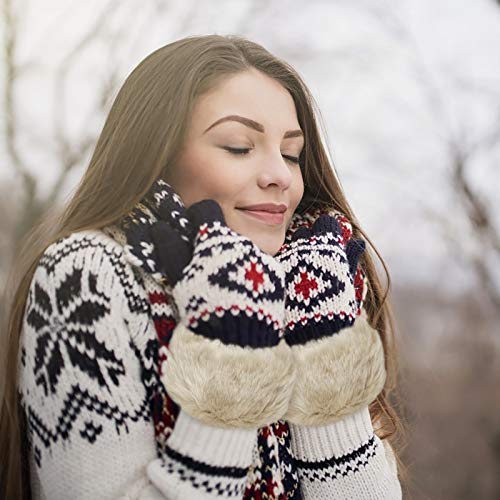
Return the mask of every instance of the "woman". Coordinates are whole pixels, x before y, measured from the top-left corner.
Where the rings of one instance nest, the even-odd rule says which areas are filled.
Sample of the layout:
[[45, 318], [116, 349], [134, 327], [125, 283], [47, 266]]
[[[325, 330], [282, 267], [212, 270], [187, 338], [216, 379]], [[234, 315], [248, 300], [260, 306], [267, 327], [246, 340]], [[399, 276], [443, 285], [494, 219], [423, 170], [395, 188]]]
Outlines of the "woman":
[[[63, 498], [402, 498], [395, 455], [388, 440], [400, 423], [387, 397], [394, 386], [395, 361], [390, 310], [365, 243], [324, 150], [314, 116], [312, 97], [296, 72], [259, 45], [239, 37], [212, 35], [185, 38], [156, 50], [134, 69], [117, 95], [81, 183], [55, 226], [47, 221], [25, 242], [28, 264], [16, 292], [10, 316], [0, 434], [9, 460], [2, 467], [2, 497]], [[35, 249], [37, 235], [46, 237]], [[47, 239], [47, 227], [55, 227]]]

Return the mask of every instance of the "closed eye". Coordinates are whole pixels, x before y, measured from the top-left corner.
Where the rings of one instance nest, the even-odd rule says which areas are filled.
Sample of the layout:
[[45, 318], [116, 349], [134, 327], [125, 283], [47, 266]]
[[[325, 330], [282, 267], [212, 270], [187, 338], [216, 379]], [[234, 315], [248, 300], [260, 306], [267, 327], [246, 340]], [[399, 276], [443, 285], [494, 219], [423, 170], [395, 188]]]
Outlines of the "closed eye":
[[[252, 149], [248, 148], [239, 148], [225, 147], [222, 149], [224, 149], [231, 153], [231, 154], [240, 155], [246, 155]], [[283, 155], [285, 154], [281, 155], [289, 161], [295, 164], [299, 164], [300, 160], [299, 157], [289, 156], [291, 155]]]

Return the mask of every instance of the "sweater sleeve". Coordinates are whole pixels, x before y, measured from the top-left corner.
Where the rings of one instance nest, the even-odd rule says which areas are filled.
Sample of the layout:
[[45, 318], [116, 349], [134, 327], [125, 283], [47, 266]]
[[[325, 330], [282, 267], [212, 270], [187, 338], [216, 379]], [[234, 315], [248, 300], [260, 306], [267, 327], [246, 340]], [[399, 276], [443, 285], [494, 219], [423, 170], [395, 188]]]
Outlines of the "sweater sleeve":
[[402, 492], [397, 473], [397, 467], [393, 451], [389, 444], [379, 438], [374, 432], [369, 412], [368, 406], [365, 407], [333, 423], [322, 426], [307, 426], [290, 423], [292, 455], [296, 461], [301, 487], [302, 497], [306, 500], [319, 498], [340, 500], [344, 499], [371, 500], [401, 500]]
[[[139, 499], [143, 500], [188, 498], [201, 499], [219, 498], [227, 488], [243, 488], [258, 431], [237, 429], [215, 429], [195, 420], [181, 410], [167, 442], [167, 455], [158, 454], [149, 404], [148, 385], [144, 373], [153, 366], [152, 358], [144, 355], [154, 349], [156, 338], [145, 291], [136, 274], [124, 259], [122, 246], [99, 231], [81, 231], [56, 242], [45, 251], [35, 271], [28, 295], [20, 341], [19, 395], [28, 447], [33, 499]], [[209, 467], [212, 460], [227, 467]]]

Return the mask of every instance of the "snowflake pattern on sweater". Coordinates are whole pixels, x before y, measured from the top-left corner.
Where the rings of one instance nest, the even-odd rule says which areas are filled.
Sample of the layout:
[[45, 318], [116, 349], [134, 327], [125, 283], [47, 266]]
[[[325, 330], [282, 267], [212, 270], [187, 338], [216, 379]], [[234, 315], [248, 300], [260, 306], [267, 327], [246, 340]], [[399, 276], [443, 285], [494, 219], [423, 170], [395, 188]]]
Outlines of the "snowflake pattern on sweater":
[[[157, 476], [158, 469], [167, 475], [168, 443], [176, 430], [174, 423], [181, 409], [164, 394], [157, 369], [160, 356], [159, 334], [170, 332], [168, 324], [162, 324], [160, 310], [168, 302], [158, 288], [156, 297], [145, 285], [145, 276], [125, 260], [122, 245], [102, 230], [77, 232], [51, 245], [44, 253], [36, 269], [28, 295], [21, 337], [19, 393], [28, 444], [32, 490], [34, 499], [87, 498], [159, 499], [172, 498], [229, 498], [227, 487], [220, 482], [216, 494], [205, 491], [188, 497], [171, 487], [172, 478]], [[314, 492], [321, 491], [321, 498], [333, 498], [331, 484], [338, 476], [327, 471], [353, 463], [351, 477], [361, 452], [354, 450], [342, 457], [328, 457], [324, 467], [308, 460], [304, 450], [295, 446], [305, 439], [291, 441], [291, 432], [301, 433], [300, 425], [293, 429], [283, 420], [258, 430], [253, 453], [253, 464], [247, 471], [245, 490], [239, 497], [261, 499], [319, 498]], [[377, 437], [371, 434], [366, 461], [375, 456], [382, 465], [385, 455]], [[195, 468], [183, 475], [183, 482], [201, 484]], [[155, 426], [163, 426], [163, 443], [155, 438]], [[151, 463], [161, 465], [152, 476]], [[392, 481], [397, 480], [397, 471], [393, 468]], [[158, 487], [158, 481], [165, 481], [165, 488]]]

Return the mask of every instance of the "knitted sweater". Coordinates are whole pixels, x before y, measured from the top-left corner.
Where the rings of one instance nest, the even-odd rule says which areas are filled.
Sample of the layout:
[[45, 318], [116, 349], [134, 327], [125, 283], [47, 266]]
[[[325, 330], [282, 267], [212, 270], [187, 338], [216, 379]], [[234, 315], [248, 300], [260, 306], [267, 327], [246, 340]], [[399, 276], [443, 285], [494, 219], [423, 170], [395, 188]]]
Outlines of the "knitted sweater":
[[[180, 409], [170, 409], [177, 417], [174, 428], [166, 436], [166, 449], [159, 450], [153, 423], [152, 395], [160, 381], [156, 374], [157, 334], [153, 320], [155, 310], [144, 284], [145, 275], [125, 261], [123, 245], [105, 231], [89, 230], [75, 233], [49, 246], [39, 262], [30, 287], [21, 336], [19, 393], [28, 443], [32, 491], [34, 499], [177, 499], [242, 498], [243, 485], [246, 498], [287, 498], [326, 499], [330, 498], [397, 499], [401, 494], [394, 457], [388, 444], [374, 434], [367, 407], [335, 423], [321, 427], [306, 427], [279, 421], [255, 432], [244, 429], [218, 429], [198, 422]], [[232, 468], [226, 476], [209, 463], [224, 463], [223, 457], [238, 457], [245, 442], [253, 442], [252, 467], [245, 469]], [[195, 450], [200, 462], [193, 463], [177, 450]]]

